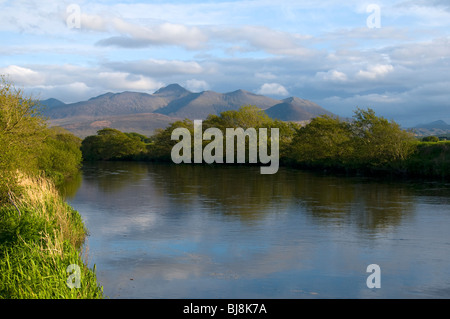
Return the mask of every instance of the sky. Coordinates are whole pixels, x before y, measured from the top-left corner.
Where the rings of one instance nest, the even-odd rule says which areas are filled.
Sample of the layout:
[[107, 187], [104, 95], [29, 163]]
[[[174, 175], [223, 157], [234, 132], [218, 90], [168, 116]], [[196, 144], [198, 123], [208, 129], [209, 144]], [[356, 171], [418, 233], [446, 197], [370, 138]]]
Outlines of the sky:
[[0, 0], [0, 72], [28, 94], [41, 99], [56, 98], [67, 103], [80, 101], [109, 92], [133, 91], [151, 93], [171, 83], [177, 83], [194, 92], [209, 90], [224, 93], [240, 89], [280, 99], [294, 96], [310, 100], [342, 117], [352, 116], [356, 108], [373, 108], [378, 115], [395, 121], [406, 127], [442, 119], [450, 123], [450, 0], [338, 1], [247, 0], [209, 1], [192, 0], [146, 1], [123, 0], [119, 1], [50, 1]]

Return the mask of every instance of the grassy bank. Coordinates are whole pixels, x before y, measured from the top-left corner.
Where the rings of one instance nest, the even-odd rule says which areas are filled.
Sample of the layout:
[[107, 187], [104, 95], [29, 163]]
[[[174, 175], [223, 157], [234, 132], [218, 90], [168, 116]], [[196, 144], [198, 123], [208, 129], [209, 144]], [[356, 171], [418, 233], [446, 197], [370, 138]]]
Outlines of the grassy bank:
[[[23, 299], [84, 298], [102, 298], [102, 288], [98, 287], [94, 270], [88, 268], [82, 259], [81, 252], [82, 244], [86, 235], [86, 231], [80, 215], [64, 201], [55, 188], [52, 182], [45, 178], [38, 177], [18, 176], [18, 191], [9, 194], [9, 201], [1, 203], [0, 208], [0, 298], [11, 299], [19, 298]], [[76, 288], [74, 280], [71, 289], [66, 281], [73, 274], [66, 272], [67, 267], [73, 264], [80, 267], [80, 288]]]

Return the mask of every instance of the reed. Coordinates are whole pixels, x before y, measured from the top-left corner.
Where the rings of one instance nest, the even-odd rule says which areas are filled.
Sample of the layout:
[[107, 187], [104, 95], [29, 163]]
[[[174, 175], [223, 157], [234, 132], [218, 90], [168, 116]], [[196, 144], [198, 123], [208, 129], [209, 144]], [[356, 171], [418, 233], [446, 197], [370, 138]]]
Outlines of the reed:
[[[45, 178], [18, 175], [19, 187], [20, 191], [12, 195], [9, 203], [3, 203], [0, 207], [0, 298], [13, 299], [18, 298], [23, 299], [86, 298], [91, 299], [103, 297], [103, 290], [98, 285], [94, 269], [90, 269], [82, 259], [81, 250], [87, 231], [80, 215], [62, 199], [52, 182]], [[81, 288], [70, 288], [67, 282], [69, 275], [66, 271], [67, 267], [72, 264], [78, 265], [81, 271], [80, 276]]]

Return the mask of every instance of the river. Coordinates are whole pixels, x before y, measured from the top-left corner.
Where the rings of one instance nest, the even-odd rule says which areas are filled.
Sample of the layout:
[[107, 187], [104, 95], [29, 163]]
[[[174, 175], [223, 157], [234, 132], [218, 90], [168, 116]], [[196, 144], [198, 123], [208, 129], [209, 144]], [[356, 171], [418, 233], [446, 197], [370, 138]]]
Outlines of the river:
[[[81, 215], [89, 231], [84, 248], [84, 257], [90, 267], [96, 266], [97, 278], [108, 298], [249, 298], [254, 299], [359, 298], [450, 298], [450, 185], [439, 182], [378, 180], [362, 177], [340, 177], [282, 168], [275, 175], [261, 175], [258, 167], [242, 167], [192, 165], [188, 166], [127, 162], [85, 163], [80, 178], [67, 185], [67, 200]], [[373, 271], [366, 267], [376, 264], [379, 268]]]

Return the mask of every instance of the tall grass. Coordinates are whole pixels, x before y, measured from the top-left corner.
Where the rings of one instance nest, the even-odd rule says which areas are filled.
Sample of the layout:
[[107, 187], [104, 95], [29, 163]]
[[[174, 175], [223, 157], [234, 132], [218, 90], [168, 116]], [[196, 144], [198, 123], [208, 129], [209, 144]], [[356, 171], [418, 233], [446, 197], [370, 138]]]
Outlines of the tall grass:
[[[12, 194], [10, 203], [3, 203], [0, 207], [0, 297], [9, 299], [18, 298], [24, 299], [39, 298], [102, 298], [102, 287], [98, 287], [94, 268], [90, 270], [82, 260], [81, 248], [87, 233], [80, 215], [63, 200], [50, 180], [40, 177], [18, 176], [20, 193]], [[67, 267], [72, 264], [78, 265], [81, 270], [80, 278], [81, 288], [70, 288], [67, 284], [67, 280], [70, 274], [66, 272]]]

